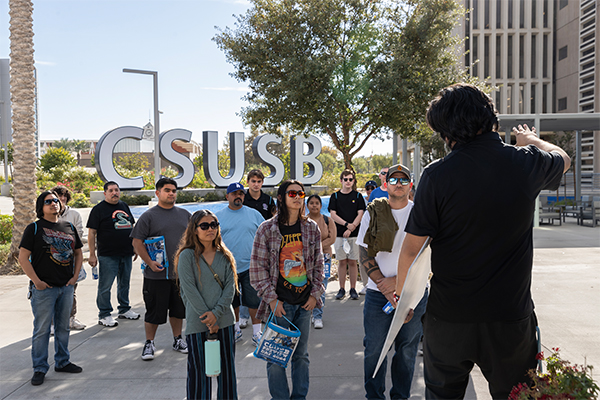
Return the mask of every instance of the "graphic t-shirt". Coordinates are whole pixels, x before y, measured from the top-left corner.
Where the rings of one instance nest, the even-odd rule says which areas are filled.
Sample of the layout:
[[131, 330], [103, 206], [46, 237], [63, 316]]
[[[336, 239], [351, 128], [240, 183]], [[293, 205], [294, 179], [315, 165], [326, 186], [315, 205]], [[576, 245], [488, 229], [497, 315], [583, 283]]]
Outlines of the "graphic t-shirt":
[[304, 265], [302, 238], [300, 220], [292, 226], [278, 225], [283, 238], [282, 241], [279, 256], [279, 274], [276, 293], [280, 301], [293, 305], [304, 304], [309, 298], [311, 290], [311, 284], [307, 278], [306, 266]]
[[56, 223], [51, 222], [44, 219], [40, 219], [26, 227], [19, 247], [26, 249], [32, 252], [31, 257], [31, 263], [38, 277], [49, 285], [55, 287], [62, 287], [73, 277], [74, 271], [74, 250], [83, 247], [77, 232], [71, 223], [60, 220]]
[[135, 220], [127, 204], [120, 200], [117, 204], [111, 204], [105, 201], [102, 201], [92, 209], [88, 218], [87, 228], [91, 228], [96, 230], [97, 242], [97, 251], [99, 256], [132, 256], [134, 253], [130, 236]]

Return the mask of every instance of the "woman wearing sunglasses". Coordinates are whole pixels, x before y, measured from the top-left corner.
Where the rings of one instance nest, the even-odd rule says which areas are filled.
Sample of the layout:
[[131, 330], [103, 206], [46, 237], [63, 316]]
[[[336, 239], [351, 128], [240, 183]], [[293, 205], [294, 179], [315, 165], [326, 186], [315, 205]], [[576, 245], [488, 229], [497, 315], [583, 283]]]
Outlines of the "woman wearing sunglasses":
[[218, 219], [210, 210], [201, 210], [194, 213], [182, 237], [180, 245], [175, 257], [175, 270], [179, 280], [182, 298], [186, 311], [186, 337], [189, 350], [188, 354], [187, 399], [210, 399], [212, 393], [211, 378], [206, 376], [204, 346], [208, 333], [216, 333], [221, 345], [221, 373], [218, 377], [217, 399], [237, 399], [237, 387], [235, 367], [234, 312], [231, 304], [237, 287], [237, 277], [234, 257], [222, 242]]
[[305, 216], [304, 202], [305, 192], [301, 182], [294, 180], [287, 180], [280, 185], [277, 197], [277, 215], [261, 224], [256, 233], [250, 265], [250, 278], [252, 286], [256, 289], [261, 301], [256, 317], [264, 321], [268, 319], [270, 312], [274, 313], [275, 324], [285, 327], [291, 326], [288, 320], [300, 330], [301, 336], [291, 360], [292, 388], [290, 392], [286, 375], [286, 369], [274, 363], [267, 362], [267, 373], [270, 396], [275, 399], [306, 399], [309, 387], [309, 372], [308, 341], [311, 315], [314, 308], [322, 306], [321, 296], [324, 291], [323, 284], [323, 258], [320, 231], [316, 223]]

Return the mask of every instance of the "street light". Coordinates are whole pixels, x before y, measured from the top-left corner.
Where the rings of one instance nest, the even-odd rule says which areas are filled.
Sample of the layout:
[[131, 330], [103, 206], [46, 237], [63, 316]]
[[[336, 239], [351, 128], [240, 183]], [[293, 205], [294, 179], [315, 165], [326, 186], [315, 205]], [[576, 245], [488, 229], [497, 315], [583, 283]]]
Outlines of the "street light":
[[154, 156], [155, 174], [155, 184], [160, 178], [161, 167], [160, 165], [159, 132], [160, 134], [159, 123], [158, 94], [158, 72], [156, 71], [139, 70], [135, 69], [128, 69], [126, 68], [122, 70], [125, 73], [133, 73], [140, 74], [153, 75], [154, 109], [154, 142], [155, 152]]

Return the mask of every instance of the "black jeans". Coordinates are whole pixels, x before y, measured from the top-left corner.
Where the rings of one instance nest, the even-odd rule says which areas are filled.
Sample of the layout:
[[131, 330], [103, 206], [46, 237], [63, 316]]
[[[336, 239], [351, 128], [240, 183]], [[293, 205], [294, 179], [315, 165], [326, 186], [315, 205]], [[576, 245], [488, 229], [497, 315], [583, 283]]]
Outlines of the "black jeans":
[[423, 316], [424, 342], [424, 372], [427, 399], [460, 399], [464, 398], [470, 372], [475, 364], [479, 366], [489, 384], [490, 393], [494, 399], [507, 399], [512, 387], [521, 382], [529, 382], [527, 371], [536, 367], [537, 363], [536, 359], [537, 349], [536, 330], [537, 320], [534, 312], [529, 316], [518, 321], [477, 323], [457, 323], [444, 321], [427, 313]]

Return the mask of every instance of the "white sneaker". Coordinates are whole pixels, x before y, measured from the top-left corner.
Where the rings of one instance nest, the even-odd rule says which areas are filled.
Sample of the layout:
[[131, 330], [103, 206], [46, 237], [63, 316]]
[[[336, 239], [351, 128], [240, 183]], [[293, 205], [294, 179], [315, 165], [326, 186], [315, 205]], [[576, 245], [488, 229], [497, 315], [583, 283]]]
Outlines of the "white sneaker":
[[174, 338], [173, 346], [173, 350], [185, 354], [189, 353], [188, 352], [187, 344], [185, 340], [181, 336]]
[[240, 318], [239, 321], [239, 327], [242, 329], [246, 328], [248, 325], [249, 320], [246, 318]]
[[314, 320], [314, 328], [317, 329], [322, 329], [323, 327], [323, 322], [321, 318], [319, 318]]
[[243, 335], [241, 330], [237, 330], [235, 333], [235, 342], [238, 342], [242, 340], [242, 337]]
[[252, 336], [252, 341], [254, 345], [258, 347], [259, 344], [262, 337], [262, 332], [258, 332]]
[[140, 318], [140, 314], [135, 312], [131, 309], [124, 313], [120, 313], [118, 316], [119, 319], [125, 319], [136, 320]]
[[55, 331], [54, 324], [51, 324], [50, 331], [50, 336], [54, 336]]
[[70, 329], [73, 330], [81, 330], [85, 329], [86, 325], [82, 324], [76, 317], [71, 317], [70, 320]]
[[106, 317], [99, 320], [98, 323], [99, 324], [108, 327], [114, 327], [118, 325], [118, 322], [110, 315]]
[[359, 295], [364, 295], [362, 296], [366, 295], [367, 291], [367, 287], [365, 286], [360, 290]]
[[144, 360], [152, 360], [154, 359], [154, 355], [155, 349], [154, 342], [151, 340], [147, 340], [144, 346], [141, 358]]

